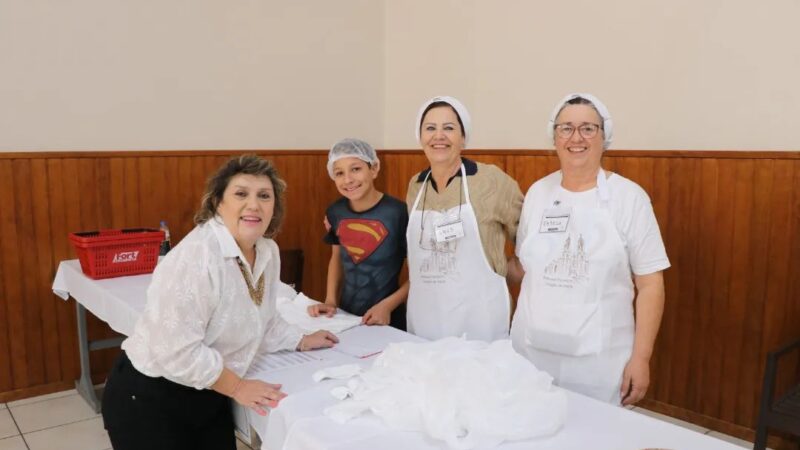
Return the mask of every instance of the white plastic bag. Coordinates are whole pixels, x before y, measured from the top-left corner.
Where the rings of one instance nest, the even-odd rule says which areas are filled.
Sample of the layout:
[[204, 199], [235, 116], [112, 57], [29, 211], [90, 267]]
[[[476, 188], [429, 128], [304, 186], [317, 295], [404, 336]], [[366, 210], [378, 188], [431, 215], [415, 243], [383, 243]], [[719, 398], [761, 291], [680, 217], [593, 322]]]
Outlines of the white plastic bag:
[[380, 416], [391, 429], [421, 431], [455, 449], [496, 446], [505, 441], [521, 440], [553, 434], [562, 427], [566, 414], [566, 395], [552, 385], [552, 377], [536, 368], [526, 359], [514, 351], [509, 340], [496, 341], [490, 344], [451, 337], [432, 342], [391, 344], [376, 360], [370, 369], [362, 373], [348, 383], [349, 397], [326, 410], [324, 414], [341, 423], [368, 411]]

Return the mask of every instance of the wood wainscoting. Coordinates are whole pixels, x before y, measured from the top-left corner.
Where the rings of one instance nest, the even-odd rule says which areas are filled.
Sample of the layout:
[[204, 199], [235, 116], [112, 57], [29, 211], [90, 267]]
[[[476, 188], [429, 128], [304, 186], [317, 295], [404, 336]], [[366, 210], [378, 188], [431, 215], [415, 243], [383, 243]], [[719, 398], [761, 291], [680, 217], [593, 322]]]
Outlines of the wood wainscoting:
[[[604, 166], [638, 183], [650, 194], [673, 267], [665, 273], [667, 299], [662, 327], [652, 362], [652, 384], [644, 406], [728, 433], [751, 439], [757, 413], [765, 353], [800, 334], [800, 152], [608, 151]], [[229, 157], [243, 151], [156, 151], [148, 152], [92, 152], [0, 153], [0, 402], [70, 388], [79, 371], [74, 305], [53, 295], [50, 288], [59, 261], [76, 257], [66, 235], [72, 231], [143, 226], [157, 227], [160, 219], [169, 222], [174, 244], [190, 231], [206, 177]], [[324, 210], [338, 195], [326, 172], [326, 151], [253, 151], [274, 161], [287, 183], [287, 216], [278, 239], [281, 248], [301, 248], [305, 253], [304, 291], [313, 298], [323, 298], [329, 250], [322, 240]], [[517, 180], [524, 192], [537, 179], [559, 168], [553, 152], [537, 150], [470, 150], [465, 155], [476, 160], [497, 165]], [[420, 151], [383, 151], [378, 188], [403, 200], [410, 177], [428, 164]], [[110, 349], [92, 355], [96, 382], [102, 381], [117, 351]], [[88, 325], [91, 339], [114, 335], [105, 324], [91, 316]], [[800, 375], [800, 362], [795, 360], [783, 367], [782, 381]]]

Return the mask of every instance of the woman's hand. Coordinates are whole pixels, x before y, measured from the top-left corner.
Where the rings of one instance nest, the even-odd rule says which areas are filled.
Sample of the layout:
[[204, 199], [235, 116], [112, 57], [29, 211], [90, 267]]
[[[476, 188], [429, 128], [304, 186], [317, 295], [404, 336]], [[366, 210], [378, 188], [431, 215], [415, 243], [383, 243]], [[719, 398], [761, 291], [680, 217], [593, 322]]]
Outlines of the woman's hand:
[[507, 280], [514, 284], [520, 284], [525, 275], [525, 271], [519, 259], [515, 256], [511, 256], [507, 262], [507, 274], [506, 276]]
[[648, 389], [650, 381], [650, 376], [649, 361], [644, 358], [634, 356], [628, 361], [623, 372], [623, 378], [620, 392], [623, 406], [631, 405], [636, 403], [644, 397]]
[[362, 318], [362, 324], [371, 325], [389, 325], [391, 318], [391, 311], [389, 307], [385, 305], [385, 302], [381, 301], [369, 309]]
[[328, 317], [332, 317], [336, 314], [337, 308], [335, 305], [330, 304], [326, 302], [308, 306], [307, 310], [309, 315], [312, 317], [317, 317], [321, 315]]
[[624, 369], [621, 392], [623, 406], [633, 404], [641, 400], [646, 394], [650, 381], [650, 374], [649, 363], [660, 324], [663, 312], [664, 300], [663, 271], [643, 275], [635, 275], [634, 280], [637, 292], [635, 303], [635, 309], [636, 313], [634, 342], [631, 357]]
[[282, 385], [278, 384], [271, 384], [259, 380], [249, 379], [241, 379], [230, 396], [238, 403], [253, 410], [261, 416], [265, 416], [268, 412], [262, 407], [276, 408], [278, 404], [287, 394], [283, 393], [280, 389]]
[[319, 330], [311, 334], [303, 336], [303, 337], [297, 347], [297, 351], [307, 351], [320, 348], [330, 348], [340, 341], [333, 333], [325, 330]]

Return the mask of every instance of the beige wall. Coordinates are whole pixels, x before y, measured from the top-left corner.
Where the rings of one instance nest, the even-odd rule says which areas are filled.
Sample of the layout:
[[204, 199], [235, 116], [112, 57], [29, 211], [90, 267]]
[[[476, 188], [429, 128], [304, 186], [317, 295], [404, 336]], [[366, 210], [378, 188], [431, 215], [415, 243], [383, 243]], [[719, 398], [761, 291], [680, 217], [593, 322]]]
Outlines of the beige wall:
[[473, 148], [548, 148], [544, 125], [554, 103], [568, 91], [592, 91], [606, 102], [617, 124], [614, 148], [800, 150], [800, 133], [794, 133], [800, 116], [800, 27], [796, 26], [800, 3], [795, 0], [772, 0], [760, 3], [743, 0], [675, 1], [625, 0], [550, 2], [523, 0], [237, 0], [229, 3], [215, 0], [0, 0], [0, 150], [275, 148], [325, 148], [342, 136], [359, 136], [383, 148], [415, 148], [413, 120], [420, 102], [437, 93], [455, 95], [467, 104], [475, 120]]
[[616, 122], [616, 137], [613, 148], [650, 149], [723, 149], [800, 150], [800, 95], [800, 26], [800, 3], [796, 0], [772, 0], [760, 3], [747, 0], [669, 0], [573, 0], [569, 1], [487, 0], [392, 0], [386, 2], [385, 96], [385, 142], [388, 147], [408, 148], [415, 145], [412, 125], [418, 106], [431, 95], [447, 94], [459, 97], [472, 112], [474, 124], [472, 148], [550, 148], [544, 127], [555, 103], [566, 93], [576, 91], [595, 93], [607, 104]]
[[279, 148], [324, 148], [345, 135], [358, 135], [380, 144], [383, 135], [382, 106], [383, 2], [370, 0], [265, 1], [261, 0], [0, 0], [0, 150]]

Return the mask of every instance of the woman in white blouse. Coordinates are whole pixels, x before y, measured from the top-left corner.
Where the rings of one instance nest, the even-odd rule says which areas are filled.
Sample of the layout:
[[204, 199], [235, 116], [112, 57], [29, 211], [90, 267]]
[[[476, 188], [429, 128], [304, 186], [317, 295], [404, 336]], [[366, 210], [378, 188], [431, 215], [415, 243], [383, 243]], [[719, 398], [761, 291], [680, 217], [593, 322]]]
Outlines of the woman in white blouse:
[[200, 209], [194, 218], [198, 225], [158, 265], [147, 293], [147, 305], [131, 336], [122, 343], [123, 352], [109, 375], [103, 399], [103, 419], [114, 449], [236, 449], [230, 399], [263, 415], [266, 407], [275, 407], [285, 395], [279, 385], [243, 378], [256, 355], [286, 349], [307, 350], [331, 346], [339, 340], [332, 334], [323, 330], [303, 337], [300, 330], [288, 324], [278, 315], [275, 302], [280, 266], [278, 247], [272, 239], [283, 219], [285, 184], [271, 163], [256, 156], [244, 156], [230, 159], [209, 179]]

